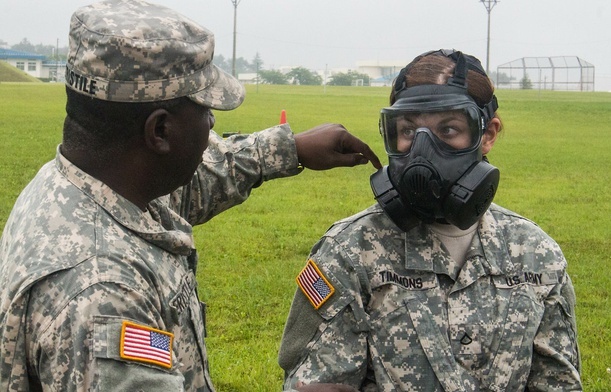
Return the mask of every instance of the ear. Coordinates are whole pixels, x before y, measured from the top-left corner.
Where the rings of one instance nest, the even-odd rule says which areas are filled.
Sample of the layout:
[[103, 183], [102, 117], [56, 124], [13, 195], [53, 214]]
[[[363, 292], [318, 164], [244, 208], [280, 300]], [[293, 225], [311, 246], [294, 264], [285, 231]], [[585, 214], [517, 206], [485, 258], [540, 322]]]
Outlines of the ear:
[[144, 132], [145, 143], [149, 149], [158, 154], [167, 154], [170, 150], [169, 134], [170, 130], [168, 121], [168, 117], [170, 114], [166, 109], [157, 109], [151, 113], [145, 121]]
[[485, 155], [489, 153], [493, 146], [496, 140], [501, 128], [501, 123], [499, 118], [493, 117], [489, 122], [486, 130], [482, 138], [482, 154]]

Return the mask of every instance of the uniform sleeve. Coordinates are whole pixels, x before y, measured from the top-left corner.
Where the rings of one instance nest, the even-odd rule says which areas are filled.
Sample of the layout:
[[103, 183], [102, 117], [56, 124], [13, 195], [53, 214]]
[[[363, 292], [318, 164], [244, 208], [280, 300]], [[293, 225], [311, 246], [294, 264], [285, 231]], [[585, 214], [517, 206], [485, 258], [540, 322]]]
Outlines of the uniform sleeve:
[[545, 311], [538, 331], [534, 341], [534, 349], [531, 370], [528, 381], [528, 391], [582, 391], [580, 376], [580, 356], [578, 347], [575, 317], [575, 297], [573, 285], [567, 273], [562, 282], [552, 290], [545, 302]]
[[294, 138], [288, 124], [284, 124], [248, 135], [234, 135], [224, 140], [214, 132], [210, 133], [209, 146], [204, 153], [203, 161], [198, 168], [190, 184], [175, 191], [170, 198], [171, 208], [176, 211], [192, 225], [202, 224], [221, 212], [241, 203], [248, 198], [252, 189], [261, 185], [264, 181], [298, 174], [300, 170]]
[[300, 288], [296, 292], [285, 328], [279, 355], [279, 363], [285, 371], [284, 390], [291, 390], [300, 380], [306, 384], [315, 383], [329, 383], [346, 384], [360, 388], [365, 379], [368, 365], [367, 322], [362, 302], [358, 294], [358, 278], [348, 264], [342, 251], [330, 241], [322, 240], [323, 244], [310, 258], [333, 287], [335, 291], [329, 299], [317, 310]]
[[[128, 361], [120, 356], [121, 324], [126, 320], [161, 330], [167, 329], [153, 304], [144, 296], [133, 290], [116, 284], [101, 283], [90, 287], [69, 301], [57, 316], [49, 319], [46, 314], [38, 314], [37, 310], [46, 308], [33, 300], [31, 316], [35, 321], [28, 337], [29, 357], [35, 359], [31, 365], [30, 374], [36, 375], [43, 390], [71, 391], [133, 391], [142, 390], [154, 392], [179, 391], [184, 390], [184, 378], [175, 364], [168, 368], [151, 363]], [[42, 300], [46, 297], [38, 296]]]

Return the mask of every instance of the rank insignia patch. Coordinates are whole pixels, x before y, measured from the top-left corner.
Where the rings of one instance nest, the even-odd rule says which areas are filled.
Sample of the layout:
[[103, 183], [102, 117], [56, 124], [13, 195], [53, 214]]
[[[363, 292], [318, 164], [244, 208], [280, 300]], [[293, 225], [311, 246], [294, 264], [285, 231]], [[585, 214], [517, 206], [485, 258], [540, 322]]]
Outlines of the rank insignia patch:
[[122, 327], [120, 349], [120, 356], [125, 359], [154, 364], [167, 368], [171, 368], [172, 364], [172, 350], [173, 334], [168, 332], [163, 331], [140, 325], [126, 321], [124, 321]]
[[328, 300], [335, 291], [334, 287], [331, 284], [324, 276], [312, 259], [309, 259], [305, 267], [296, 278], [297, 283], [303, 292], [315, 308], [318, 309]]

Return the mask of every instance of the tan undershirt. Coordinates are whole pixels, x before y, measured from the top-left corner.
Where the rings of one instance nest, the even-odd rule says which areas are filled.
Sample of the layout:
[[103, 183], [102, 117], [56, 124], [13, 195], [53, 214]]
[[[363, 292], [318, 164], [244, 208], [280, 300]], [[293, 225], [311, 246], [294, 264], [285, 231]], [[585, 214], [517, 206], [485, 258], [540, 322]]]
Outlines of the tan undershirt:
[[447, 249], [454, 260], [461, 268], [466, 260], [466, 255], [477, 229], [479, 221], [477, 222], [466, 230], [462, 230], [455, 226], [450, 224], [434, 223], [429, 225], [429, 227], [437, 236]]

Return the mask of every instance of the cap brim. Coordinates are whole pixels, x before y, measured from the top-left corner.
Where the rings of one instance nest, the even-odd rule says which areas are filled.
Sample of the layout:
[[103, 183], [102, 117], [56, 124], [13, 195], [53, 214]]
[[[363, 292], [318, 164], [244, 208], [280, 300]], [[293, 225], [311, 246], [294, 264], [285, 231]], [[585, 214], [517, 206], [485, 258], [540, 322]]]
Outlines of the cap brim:
[[245, 90], [241, 83], [231, 75], [225, 72], [213, 64], [209, 64], [212, 68], [210, 71], [214, 81], [202, 90], [187, 96], [193, 101], [201, 105], [209, 107], [216, 110], [231, 110], [237, 108], [244, 101], [245, 95]]

